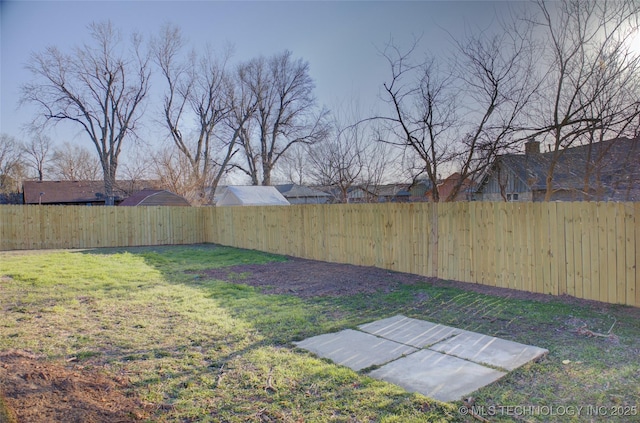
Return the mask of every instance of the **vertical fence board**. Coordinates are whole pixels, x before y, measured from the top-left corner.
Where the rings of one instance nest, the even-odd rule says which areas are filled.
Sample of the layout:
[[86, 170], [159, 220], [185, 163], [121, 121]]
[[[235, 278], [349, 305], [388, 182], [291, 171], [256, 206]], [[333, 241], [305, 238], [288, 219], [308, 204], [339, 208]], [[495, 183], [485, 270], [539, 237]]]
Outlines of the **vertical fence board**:
[[431, 257], [430, 243], [431, 221], [428, 217], [430, 204], [426, 203], [416, 203], [417, 210], [416, 217], [416, 226], [417, 230], [414, 234], [416, 238], [417, 251], [420, 269], [419, 274], [426, 276], [430, 276], [431, 274], [429, 270], [429, 264]]
[[532, 265], [532, 261], [533, 251], [531, 241], [532, 234], [531, 215], [531, 203], [519, 203], [519, 208], [521, 212], [518, 220], [520, 228], [519, 232], [521, 236], [520, 241], [521, 252], [520, 253], [520, 260], [523, 262], [520, 268], [522, 283], [520, 289], [527, 291], [532, 291], [532, 278], [530, 270]]
[[493, 207], [493, 212], [494, 228], [493, 233], [495, 256], [496, 279], [495, 286], [507, 288], [506, 282], [505, 251], [505, 247], [506, 223], [504, 219], [506, 203], [502, 202], [492, 203]]
[[634, 212], [634, 203], [625, 203], [624, 208], [624, 227], [625, 249], [625, 304], [635, 304], [635, 287], [637, 275], [640, 275], [640, 271], [637, 267], [636, 254], [636, 246], [634, 242], [635, 237]]
[[451, 234], [447, 233], [448, 228], [446, 228], [447, 221], [446, 216], [448, 205], [447, 203], [442, 203], [437, 207], [436, 218], [438, 230], [437, 251], [437, 261], [436, 270], [439, 277], [443, 279], [448, 279], [450, 275], [446, 272], [445, 263], [449, 252], [448, 249], [448, 243]]
[[531, 292], [533, 291], [533, 279], [531, 271], [533, 264], [533, 256], [534, 254], [532, 236], [532, 221], [533, 217], [532, 212], [532, 203], [523, 203], [519, 205], [521, 212], [520, 219], [519, 221], [521, 226], [520, 230], [522, 238], [521, 239], [521, 258], [524, 264], [521, 266], [522, 276], [522, 289]]
[[432, 230], [433, 222], [431, 219], [431, 210], [432, 204], [424, 203], [419, 205], [420, 212], [419, 217], [419, 223], [420, 231], [418, 234], [420, 246], [420, 251], [424, 252], [421, 258], [422, 268], [422, 275], [427, 276], [432, 276], [433, 274], [431, 267], [433, 253], [432, 246]]
[[456, 214], [456, 219], [455, 221], [457, 229], [458, 248], [461, 252], [458, 266], [459, 266], [458, 276], [457, 280], [461, 280], [470, 281], [470, 254], [469, 231], [469, 227], [468, 202], [460, 202], [455, 204]]
[[483, 218], [484, 240], [483, 246], [484, 252], [483, 256], [484, 262], [483, 267], [484, 271], [483, 284], [495, 286], [496, 281], [495, 248], [495, 241], [493, 219], [493, 213], [494, 205], [491, 203], [484, 204], [482, 218]]
[[583, 252], [582, 223], [580, 203], [572, 203], [571, 208], [573, 222], [572, 220], [571, 229], [573, 233], [573, 238], [566, 241], [573, 243], [567, 246], [572, 249], [573, 251], [574, 267], [573, 292], [568, 294], [582, 298], [583, 298], [583, 281], [584, 275]]
[[560, 253], [558, 245], [560, 241], [557, 231], [557, 220], [558, 216], [557, 207], [557, 203], [552, 202], [548, 204], [548, 209], [543, 216], [547, 216], [548, 219], [544, 226], [547, 228], [548, 238], [547, 240], [548, 246], [547, 258], [548, 262], [548, 283], [545, 288], [545, 293], [547, 294], [558, 295], [559, 289], [558, 290], [559, 283], [558, 274], [560, 265], [559, 261]]
[[485, 284], [489, 284], [489, 280], [492, 278], [489, 272], [489, 257], [490, 253], [488, 248], [489, 238], [488, 213], [490, 204], [482, 202], [474, 205], [474, 209], [476, 210], [477, 222], [476, 226], [473, 228], [476, 248], [475, 257], [477, 279], [477, 283]]
[[448, 211], [446, 214], [446, 226], [440, 226], [444, 229], [445, 239], [447, 239], [447, 249], [446, 264], [449, 275], [449, 279], [457, 280], [461, 280], [461, 261], [463, 258], [464, 253], [460, 252], [460, 254], [456, 253], [459, 251], [461, 241], [460, 236], [460, 231], [458, 223], [458, 208], [456, 203], [447, 203]]
[[604, 208], [604, 203], [596, 203], [597, 215], [597, 243], [596, 247], [599, 266], [596, 267], [597, 275], [595, 283], [597, 287], [597, 293], [595, 298], [605, 298], [605, 301], [608, 301], [608, 292], [605, 275], [608, 275], [608, 260], [607, 241], [608, 237], [607, 222], [607, 214]]
[[576, 243], [574, 228], [577, 224], [575, 210], [573, 206], [576, 203], [571, 203], [569, 207], [566, 209], [564, 226], [566, 245], [566, 262], [567, 266], [566, 271], [566, 278], [565, 293], [572, 296], [575, 296], [576, 290], [576, 277], [577, 279], [576, 270], [577, 265], [576, 254], [576, 250], [578, 246]]
[[600, 288], [600, 265], [607, 265], [601, 260], [600, 247], [600, 242], [606, 242], [606, 238], [601, 235], [605, 233], [602, 227], [601, 216], [599, 216], [599, 209], [598, 204], [591, 204], [592, 215], [591, 220], [594, 229], [590, 235], [590, 251], [592, 264], [590, 267], [591, 269], [589, 287], [590, 294], [590, 299], [597, 299], [601, 295]]
[[625, 218], [624, 203], [616, 203], [614, 208], [615, 212], [615, 244], [611, 246], [613, 255], [616, 262], [616, 274], [615, 299], [614, 303], [626, 303], [626, 252], [625, 229]]
[[502, 216], [505, 225], [504, 234], [504, 252], [505, 274], [505, 287], [514, 289], [517, 286], [515, 281], [516, 275], [516, 271], [515, 250], [517, 245], [515, 242], [515, 237], [514, 212], [516, 204], [514, 203], [505, 203]]
[[479, 248], [479, 244], [476, 236], [480, 220], [478, 216], [478, 209], [474, 203], [469, 203], [469, 232], [470, 250], [471, 270], [469, 282], [479, 283], [480, 277], [478, 258]]
[[469, 202], [460, 202], [456, 204], [456, 221], [458, 228], [458, 244], [461, 254], [461, 259], [460, 268], [458, 274], [458, 280], [471, 281], [471, 249], [469, 233]]
[[531, 235], [532, 247], [532, 259], [530, 271], [532, 276], [532, 282], [531, 291], [540, 293], [544, 291], [544, 286], [543, 269], [544, 263], [541, 259], [544, 254], [544, 249], [541, 244], [543, 226], [542, 225], [542, 214], [541, 205], [535, 202], [532, 206], [532, 231]]
[[499, 224], [495, 219], [495, 210], [498, 204], [494, 203], [489, 203], [486, 212], [487, 240], [486, 245], [488, 253], [486, 265], [487, 273], [487, 278], [484, 283], [495, 287], [500, 276], [500, 269], [497, 260], [497, 248], [498, 243], [496, 239], [496, 225]]
[[597, 220], [595, 204], [586, 204], [582, 206], [581, 218], [582, 226], [583, 252], [583, 281], [582, 286], [585, 299], [595, 299], [599, 293], [595, 293], [595, 286], [596, 274], [595, 269], [598, 265], [597, 246], [598, 235], [597, 232]]
[[556, 225], [553, 229], [556, 234], [556, 244], [555, 246], [556, 252], [555, 256], [556, 260], [556, 269], [557, 285], [555, 295], [563, 295], [567, 294], [567, 239], [567, 235], [564, 230], [567, 226], [566, 218], [567, 219], [566, 213], [568, 213], [567, 208], [560, 204], [556, 203]]
[[607, 282], [601, 284], [606, 287], [606, 293], [608, 301], [615, 302], [617, 294], [616, 289], [616, 282], [618, 278], [616, 252], [617, 237], [616, 230], [617, 226], [616, 221], [617, 221], [615, 203], [613, 204], [607, 204], [605, 208], [603, 207], [606, 218], [606, 236], [607, 240], [606, 244], [607, 278]]

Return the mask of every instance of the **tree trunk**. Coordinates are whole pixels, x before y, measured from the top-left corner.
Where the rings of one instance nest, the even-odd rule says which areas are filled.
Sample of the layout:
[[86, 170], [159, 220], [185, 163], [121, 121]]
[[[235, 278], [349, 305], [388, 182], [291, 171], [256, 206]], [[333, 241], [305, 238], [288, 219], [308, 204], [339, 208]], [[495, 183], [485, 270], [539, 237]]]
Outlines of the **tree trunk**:
[[114, 206], [115, 204], [114, 192], [115, 180], [115, 171], [112, 171], [112, 166], [103, 166], [104, 172], [104, 194], [105, 206]]

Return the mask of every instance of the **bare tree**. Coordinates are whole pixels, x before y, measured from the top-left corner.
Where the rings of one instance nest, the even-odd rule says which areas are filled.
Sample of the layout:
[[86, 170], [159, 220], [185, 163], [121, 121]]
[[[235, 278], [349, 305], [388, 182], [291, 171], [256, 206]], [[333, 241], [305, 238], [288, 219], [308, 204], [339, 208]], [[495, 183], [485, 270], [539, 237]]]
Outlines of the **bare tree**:
[[[455, 199], [467, 180], [476, 174], [491, 161], [493, 157], [510, 143], [518, 121], [533, 91], [530, 81], [532, 64], [528, 38], [528, 27], [522, 27], [493, 36], [483, 33], [455, 42], [455, 59], [437, 62], [433, 57], [423, 61], [413, 62], [417, 41], [407, 51], [402, 51], [391, 42], [382, 53], [390, 65], [391, 81], [384, 84], [385, 99], [390, 104], [392, 113], [384, 119], [391, 124], [391, 129], [395, 137], [386, 141], [392, 144], [411, 149], [420, 159], [422, 173], [426, 174], [432, 188], [432, 197], [435, 201]], [[443, 171], [457, 170], [461, 175], [460, 181], [446, 199], [440, 199], [437, 188], [439, 175]]]
[[236, 143], [239, 135], [238, 128], [229, 132], [226, 124], [232, 112], [235, 88], [226, 70], [226, 64], [229, 57], [229, 51], [218, 60], [209, 48], [199, 55], [193, 52], [185, 58], [181, 56], [185, 43], [178, 28], [166, 26], [154, 47], [154, 55], [166, 82], [166, 90], [163, 103], [163, 121], [176, 148], [189, 164], [189, 176], [191, 189], [198, 190], [198, 195], [188, 197], [199, 197], [197, 203], [204, 203], [208, 201], [205, 194], [207, 190], [213, 191], [222, 177], [229, 169], [229, 163], [237, 151]]
[[118, 188], [126, 193], [130, 194], [143, 188], [155, 188], [155, 184], [149, 179], [152, 179], [153, 155], [150, 151], [149, 145], [144, 148], [137, 148], [132, 151], [128, 151], [123, 162], [121, 163], [119, 172], [120, 178], [118, 184]]
[[169, 145], [152, 154], [151, 172], [154, 180], [158, 181], [158, 185], [162, 188], [182, 196], [188, 200], [191, 204], [202, 204], [202, 187], [199, 182], [193, 178], [192, 171], [192, 165], [187, 156], [182, 153], [176, 145]]
[[69, 122], [81, 128], [95, 146], [103, 170], [106, 204], [113, 205], [113, 192], [119, 157], [124, 142], [136, 129], [141, 113], [141, 105], [148, 91], [150, 74], [147, 55], [143, 54], [141, 37], [133, 34], [128, 50], [122, 47], [121, 34], [108, 22], [91, 24], [89, 28], [93, 42], [74, 49], [68, 55], [51, 46], [43, 52], [33, 54], [27, 66], [34, 77], [34, 81], [22, 87], [22, 101], [35, 104], [40, 107], [39, 116], [47, 123]]
[[251, 178], [253, 185], [270, 185], [272, 173], [277, 163], [291, 147], [297, 144], [311, 145], [325, 137], [326, 131], [325, 117], [326, 111], [317, 109], [313, 93], [314, 85], [309, 74], [309, 64], [301, 59], [293, 59], [291, 52], [286, 51], [267, 58], [260, 57], [243, 64], [238, 68], [238, 80], [243, 86], [242, 90], [245, 95], [249, 95], [256, 101], [256, 110], [249, 120], [242, 125], [240, 141], [245, 157], [235, 165]]
[[383, 184], [395, 180], [399, 174], [401, 159], [400, 151], [396, 148], [379, 140], [389, 138], [385, 135], [381, 135], [381, 129], [378, 128], [371, 131], [365, 139], [367, 141], [364, 146], [363, 163], [364, 167], [360, 179], [361, 186], [368, 192], [372, 192], [377, 193], [377, 188]]
[[309, 153], [306, 146], [299, 144], [289, 149], [282, 159], [281, 172], [283, 178], [288, 182], [299, 185], [304, 185], [309, 176], [308, 174], [310, 165], [309, 162]]
[[[349, 191], [354, 187], [360, 187], [366, 192], [374, 193], [386, 176], [391, 162], [395, 161], [395, 156], [387, 144], [379, 142], [380, 134], [371, 126], [373, 122], [361, 120], [357, 105], [347, 106], [337, 107], [333, 115], [331, 131], [326, 140], [308, 147], [308, 159], [309, 165], [306, 172], [314, 183], [325, 186], [332, 186], [336, 191], [335, 200], [344, 203], [349, 202]], [[373, 198], [365, 198], [364, 201], [369, 201]]]
[[311, 147], [309, 154], [311, 166], [309, 172], [314, 182], [320, 185], [334, 187], [337, 191], [336, 201], [347, 203], [349, 190], [360, 183], [359, 179], [364, 169], [361, 141], [343, 136], [339, 136], [334, 139], [320, 143]]
[[0, 136], [0, 203], [10, 202], [14, 202], [12, 198], [20, 191], [22, 182], [26, 177], [26, 169], [23, 150], [22, 150], [19, 142], [13, 136], [3, 133]]
[[51, 139], [47, 136], [37, 132], [33, 134], [33, 135], [30, 141], [23, 144], [22, 149], [24, 153], [25, 163], [34, 171], [37, 176], [37, 180], [43, 181], [47, 162], [52, 143]]
[[539, 14], [534, 20], [542, 40], [540, 51], [537, 55], [544, 70], [541, 78], [542, 86], [534, 115], [538, 126], [529, 129], [551, 144], [552, 156], [546, 178], [545, 202], [552, 199], [555, 169], [566, 148], [624, 135], [637, 136], [640, 113], [640, 57], [632, 50], [630, 41], [639, 28], [638, 23], [640, 7], [637, 2], [586, 2], [575, 0], [551, 3], [541, 0], [537, 2]]
[[87, 148], [66, 142], [54, 149], [49, 165], [48, 171], [53, 179], [71, 181], [92, 181], [100, 179], [101, 169], [101, 164], [97, 157]]

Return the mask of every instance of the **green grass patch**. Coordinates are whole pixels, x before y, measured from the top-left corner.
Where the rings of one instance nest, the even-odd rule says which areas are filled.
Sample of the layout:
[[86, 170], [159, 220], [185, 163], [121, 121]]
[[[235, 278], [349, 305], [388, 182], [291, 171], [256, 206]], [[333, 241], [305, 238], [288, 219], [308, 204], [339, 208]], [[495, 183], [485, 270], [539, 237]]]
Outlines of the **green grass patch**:
[[[461, 403], [443, 404], [334, 364], [293, 347], [292, 342], [398, 314], [436, 322], [549, 349], [549, 356], [536, 363], [531, 363], [473, 394], [476, 407], [489, 413], [491, 421], [598, 421], [598, 416], [568, 414], [551, 416], [542, 413], [517, 416], [500, 413], [509, 407], [542, 406], [568, 409], [622, 410], [640, 403], [640, 319], [629, 308], [578, 306], [557, 301], [541, 302], [502, 298], [423, 283], [401, 287], [388, 293], [304, 299], [287, 295], [266, 295], [242, 282], [251, 275], [239, 275], [232, 283], [204, 278], [201, 270], [242, 264], [284, 261], [280, 256], [213, 245], [184, 246], [31, 253], [0, 253], [0, 350], [26, 349], [54, 360], [73, 358], [83, 364], [130, 377], [133, 391], [144, 400], [157, 405], [153, 421], [243, 422], [247, 421], [318, 422], [332, 421], [415, 422], [470, 421], [457, 411]], [[632, 421], [636, 416], [607, 416], [608, 421]], [[595, 333], [616, 335], [610, 337], [586, 336], [585, 328]]]

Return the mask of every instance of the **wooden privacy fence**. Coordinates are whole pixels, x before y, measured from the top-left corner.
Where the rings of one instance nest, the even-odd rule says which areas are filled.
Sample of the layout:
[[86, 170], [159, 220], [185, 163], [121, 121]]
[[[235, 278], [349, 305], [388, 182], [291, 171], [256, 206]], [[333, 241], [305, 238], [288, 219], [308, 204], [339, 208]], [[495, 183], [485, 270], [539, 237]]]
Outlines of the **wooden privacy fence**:
[[185, 207], [135, 207], [39, 206], [35, 205], [9, 206], [0, 206], [0, 250], [115, 247], [128, 246], [175, 244], [188, 244], [206, 242], [203, 231], [205, 209]]
[[640, 258], [640, 203], [503, 203], [473, 202], [469, 203], [421, 203], [342, 205], [311, 205], [291, 207], [235, 208], [214, 208], [208, 239], [218, 243], [320, 260], [378, 267], [422, 275], [555, 295], [565, 294], [586, 299], [640, 306], [640, 271], [636, 265]]
[[640, 271], [636, 265], [640, 258], [640, 203], [516, 203], [462, 202], [458, 203], [351, 204], [339, 205], [305, 205], [281, 207], [223, 207], [215, 208], [119, 207], [0, 206], [0, 249], [69, 248], [199, 243], [208, 242], [326, 261], [378, 267], [427, 276], [556, 295], [567, 295], [606, 302], [640, 306]]

